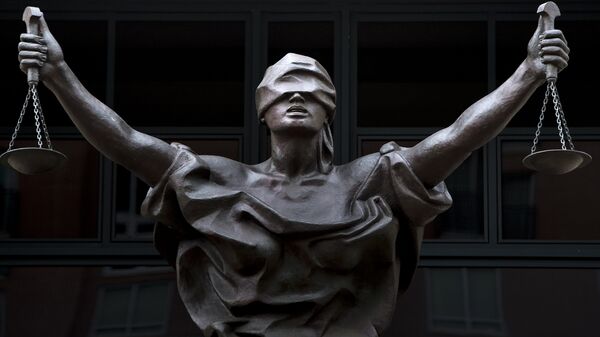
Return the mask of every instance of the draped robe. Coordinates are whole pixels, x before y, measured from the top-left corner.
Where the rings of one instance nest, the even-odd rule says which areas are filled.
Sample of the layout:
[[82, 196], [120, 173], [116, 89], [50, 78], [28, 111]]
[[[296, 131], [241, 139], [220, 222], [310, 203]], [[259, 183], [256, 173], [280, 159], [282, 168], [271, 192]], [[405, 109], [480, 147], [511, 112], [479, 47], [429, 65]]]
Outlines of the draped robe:
[[150, 189], [142, 207], [143, 213], [156, 219], [155, 244], [162, 255], [176, 268], [180, 295], [191, 317], [206, 336], [247, 336], [290, 337], [317, 336], [378, 337], [391, 319], [398, 293], [406, 289], [416, 268], [424, 225], [449, 207], [452, 201], [444, 183], [428, 189], [417, 178], [401, 153], [406, 150], [392, 142], [384, 145], [379, 152], [359, 158], [345, 165], [335, 166], [326, 174], [318, 172], [292, 181], [268, 171], [269, 161], [256, 165], [247, 165], [221, 157], [198, 155], [180, 144], [176, 158], [158, 184]]

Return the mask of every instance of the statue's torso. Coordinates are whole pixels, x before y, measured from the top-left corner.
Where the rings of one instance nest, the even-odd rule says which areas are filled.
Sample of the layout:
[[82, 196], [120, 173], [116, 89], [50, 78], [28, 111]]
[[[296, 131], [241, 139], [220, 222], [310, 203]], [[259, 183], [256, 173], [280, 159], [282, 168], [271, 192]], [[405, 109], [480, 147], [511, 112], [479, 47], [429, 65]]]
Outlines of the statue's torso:
[[289, 181], [265, 171], [265, 164], [249, 166], [222, 158], [184, 153], [179, 168], [173, 169], [168, 180], [150, 191], [147, 204], [172, 218], [180, 211], [186, 230], [177, 235], [177, 269], [180, 294], [192, 318], [207, 336], [378, 336], [389, 320], [395, 304], [401, 261], [397, 249], [399, 230], [412, 245], [415, 238], [401, 231], [407, 220], [392, 204], [396, 202], [387, 172], [379, 170], [381, 154], [366, 156], [346, 165], [335, 167], [328, 173]]

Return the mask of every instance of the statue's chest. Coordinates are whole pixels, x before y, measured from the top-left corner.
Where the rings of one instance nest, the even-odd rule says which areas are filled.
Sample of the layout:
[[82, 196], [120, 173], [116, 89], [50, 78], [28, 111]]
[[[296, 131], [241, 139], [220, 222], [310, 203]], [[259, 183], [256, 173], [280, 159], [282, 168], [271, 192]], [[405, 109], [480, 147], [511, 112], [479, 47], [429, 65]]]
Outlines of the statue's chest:
[[248, 192], [261, 201], [275, 212], [291, 220], [314, 222], [337, 222], [347, 214], [357, 187], [352, 184], [344, 184], [338, 177], [331, 176], [324, 178], [312, 178], [293, 181], [284, 180], [267, 177], [257, 181], [248, 188]]

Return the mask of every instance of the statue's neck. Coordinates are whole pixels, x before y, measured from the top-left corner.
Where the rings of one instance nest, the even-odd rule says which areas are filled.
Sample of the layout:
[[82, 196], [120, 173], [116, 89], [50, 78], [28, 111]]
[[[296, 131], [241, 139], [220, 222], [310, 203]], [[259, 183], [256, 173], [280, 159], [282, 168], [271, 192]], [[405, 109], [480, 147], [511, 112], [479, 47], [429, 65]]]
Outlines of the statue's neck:
[[294, 136], [286, 135], [282, 137], [272, 133], [271, 136], [271, 170], [291, 178], [305, 175], [312, 174], [318, 171], [318, 162], [319, 136], [307, 135]]

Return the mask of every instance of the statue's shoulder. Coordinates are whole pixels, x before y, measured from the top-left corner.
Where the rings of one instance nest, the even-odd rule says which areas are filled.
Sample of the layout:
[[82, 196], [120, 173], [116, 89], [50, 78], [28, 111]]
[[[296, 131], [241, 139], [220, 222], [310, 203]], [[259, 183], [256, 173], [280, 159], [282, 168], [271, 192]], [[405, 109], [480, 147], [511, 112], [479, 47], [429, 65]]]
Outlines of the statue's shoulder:
[[346, 170], [356, 170], [361, 171], [365, 170], [369, 171], [373, 169], [381, 158], [395, 151], [401, 151], [406, 148], [400, 146], [396, 143], [392, 141], [385, 144], [381, 146], [378, 152], [376, 152], [362, 156], [344, 165], [338, 166], [339, 169]]
[[177, 143], [171, 143], [170, 145], [178, 149], [180, 156], [186, 157], [187, 159], [182, 161], [187, 163], [188, 169], [203, 169], [211, 171], [209, 172], [223, 175], [236, 174], [242, 171], [248, 170], [248, 165], [226, 157], [215, 155], [198, 154], [191, 148], [185, 144]]
[[381, 157], [379, 153], [372, 153], [355, 159], [347, 163], [342, 165], [336, 166], [336, 170], [338, 174], [345, 176], [361, 177], [364, 178], [372, 171]]
[[[378, 171], [378, 167], [384, 169], [389, 169], [389, 163], [394, 163], [400, 160], [404, 160], [402, 156], [396, 155], [407, 149], [407, 148], [399, 146], [396, 142], [388, 142], [380, 147], [379, 151], [362, 156], [346, 164], [338, 166], [336, 168], [340, 175], [356, 177], [356, 179], [363, 180], [374, 174]], [[388, 160], [382, 160], [382, 158], [387, 158]]]

